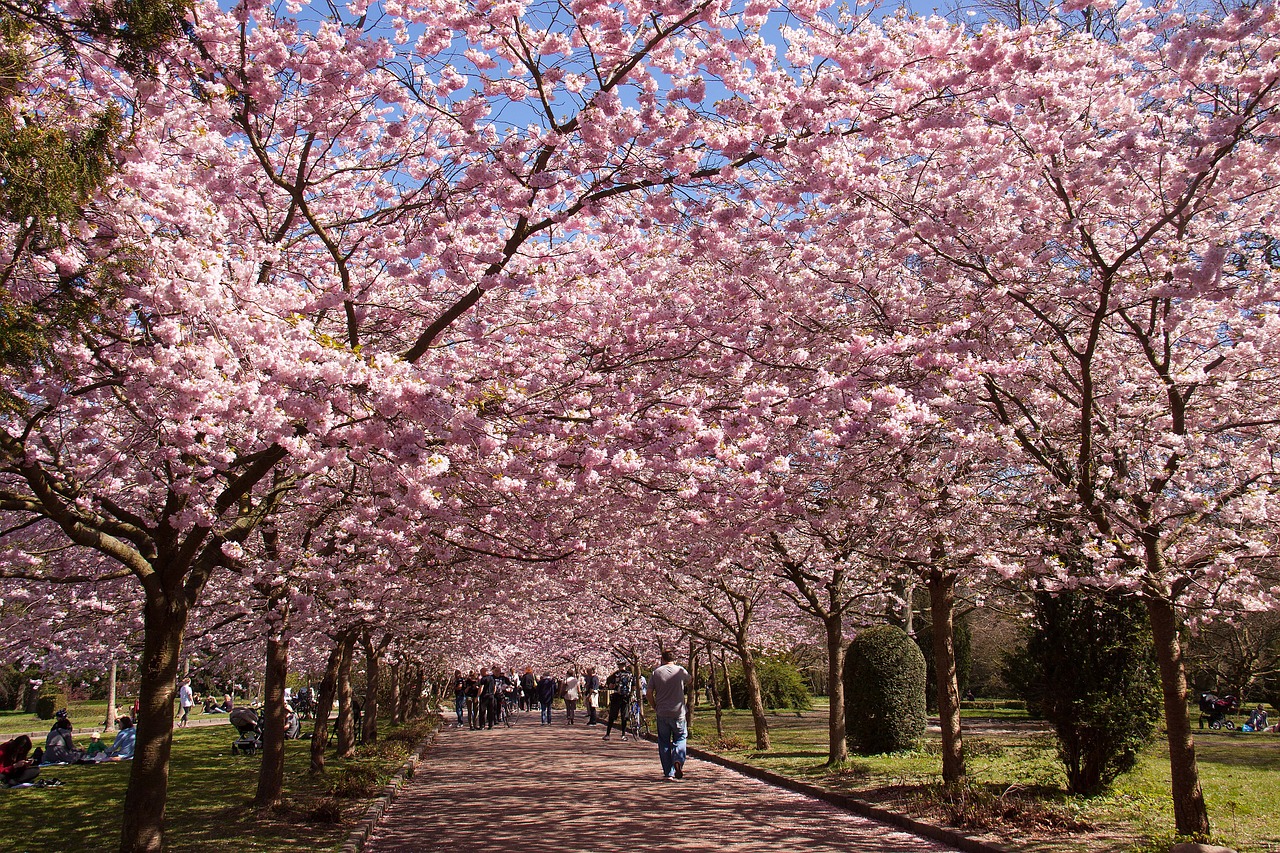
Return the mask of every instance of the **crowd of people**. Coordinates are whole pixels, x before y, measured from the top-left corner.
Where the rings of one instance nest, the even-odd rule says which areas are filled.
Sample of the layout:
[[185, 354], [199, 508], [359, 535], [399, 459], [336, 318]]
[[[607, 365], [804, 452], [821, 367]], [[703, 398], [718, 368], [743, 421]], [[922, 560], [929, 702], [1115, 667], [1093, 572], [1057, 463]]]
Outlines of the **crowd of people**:
[[577, 725], [579, 708], [585, 710], [585, 726], [600, 726], [600, 709], [607, 708], [603, 740], [610, 740], [616, 725], [623, 741], [638, 734], [642, 704], [649, 703], [656, 719], [659, 753], [664, 779], [682, 780], [688, 732], [685, 696], [691, 677], [686, 669], [674, 662], [674, 653], [662, 652], [662, 664], [647, 678], [622, 660], [602, 682], [594, 667], [569, 668], [562, 679], [555, 678], [548, 669], [536, 676], [531, 666], [519, 674], [515, 668], [487, 667], [465, 673], [457, 668], [452, 678], [456, 728], [472, 730], [489, 729], [509, 719], [513, 710], [528, 711], [539, 708], [541, 725], [552, 725], [555, 700], [563, 700], [564, 725]]
[[93, 731], [85, 748], [77, 747], [73, 735], [73, 725], [68, 712], [64, 708], [56, 713], [54, 723], [46, 738], [44, 747], [34, 747], [30, 736], [20, 735], [0, 745], [0, 783], [7, 787], [30, 785], [61, 784], [55, 780], [38, 780], [42, 768], [58, 765], [83, 764], [129, 760], [133, 758], [136, 740], [136, 732], [132, 718], [124, 715], [117, 720], [117, 734], [108, 748], [99, 731]]

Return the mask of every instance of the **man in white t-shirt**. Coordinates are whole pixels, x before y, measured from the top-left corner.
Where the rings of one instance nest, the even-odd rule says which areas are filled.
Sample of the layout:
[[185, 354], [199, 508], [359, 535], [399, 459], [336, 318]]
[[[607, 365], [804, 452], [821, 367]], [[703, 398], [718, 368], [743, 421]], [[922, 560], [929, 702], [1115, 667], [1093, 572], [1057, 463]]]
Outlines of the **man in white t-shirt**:
[[661, 656], [663, 664], [654, 670], [648, 684], [648, 698], [655, 710], [659, 755], [664, 777], [668, 780], [678, 780], [683, 778], [683, 767], [686, 757], [687, 724], [686, 719], [685, 693], [692, 676], [679, 664], [674, 663], [675, 653], [665, 649]]
[[179, 691], [179, 703], [181, 711], [181, 718], [179, 723], [179, 727], [186, 727], [190, 711], [194, 704], [194, 700], [190, 678], [184, 678]]

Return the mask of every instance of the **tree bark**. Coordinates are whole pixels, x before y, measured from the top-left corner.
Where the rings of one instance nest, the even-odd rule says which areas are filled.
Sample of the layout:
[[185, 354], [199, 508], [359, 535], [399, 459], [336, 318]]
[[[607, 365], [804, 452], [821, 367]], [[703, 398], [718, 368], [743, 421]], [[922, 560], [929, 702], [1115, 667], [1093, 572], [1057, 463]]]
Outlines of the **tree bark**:
[[404, 721], [401, 709], [402, 677], [403, 663], [397, 662], [390, 667], [390, 675], [389, 704], [390, 708], [389, 721], [391, 725], [399, 725]]
[[339, 637], [329, 654], [316, 701], [315, 721], [310, 749], [310, 773], [315, 774], [324, 772], [325, 766], [324, 754], [329, 741], [329, 717], [334, 704], [336, 688], [344, 641]]
[[103, 731], [115, 730], [116, 726], [117, 687], [118, 667], [118, 661], [113, 655], [110, 662], [108, 694], [108, 702], [106, 716], [103, 725]]
[[1171, 785], [1176, 830], [1179, 835], [1206, 836], [1210, 833], [1210, 824], [1198, 774], [1198, 767], [1191, 727], [1184, 661], [1174, 608], [1168, 601], [1153, 596], [1146, 599], [1161, 679], [1170, 759]]
[[407, 699], [409, 707], [407, 718], [418, 719], [422, 718], [427, 710], [425, 704], [427, 700], [423, 694], [425, 687], [425, 672], [422, 665], [416, 665], [410, 687], [410, 695]]
[[842, 617], [841, 613], [832, 613], [823, 618], [828, 653], [829, 735], [829, 750], [828, 765], [837, 765], [847, 760], [848, 752], [843, 673], [846, 649], [844, 643]]
[[376, 743], [379, 706], [378, 697], [381, 685], [381, 667], [380, 652], [373, 644], [371, 639], [366, 635], [363, 641], [366, 661], [366, 686], [365, 697], [362, 709], [362, 728], [360, 739], [362, 744]]
[[762, 697], [761, 687], [753, 653], [749, 646], [743, 645], [738, 650], [743, 666], [748, 702], [752, 715], [756, 738], [756, 750], [767, 751], [771, 746], [767, 718]]
[[717, 737], [724, 738], [722, 705], [715, 670], [715, 662], [710, 641], [707, 641], [708, 667], [710, 674], [709, 682], [716, 721]]
[[281, 801], [284, 778], [284, 766], [286, 715], [284, 691], [287, 676], [289, 643], [287, 628], [287, 599], [275, 601], [274, 607], [281, 611], [281, 624], [270, 629], [266, 645], [266, 662], [264, 678], [264, 728], [262, 761], [259, 771], [257, 791], [253, 803], [259, 809], [275, 808]]
[[732, 688], [730, 682], [730, 675], [724, 650], [722, 648], [721, 661], [720, 660], [725, 688], [726, 706], [732, 709], [734, 706]]
[[122, 809], [123, 816], [120, 847], [121, 853], [159, 853], [163, 848], [163, 836], [173, 725], [177, 675], [183, 637], [188, 617], [186, 597], [180, 589], [173, 593], [149, 594], [143, 608], [144, 620], [143, 652], [140, 669], [139, 708], [135, 750]]
[[689, 643], [689, 671], [691, 677], [686, 689], [686, 714], [687, 726], [691, 729], [693, 721], [698, 694], [697, 688], [699, 661], [695, 641], [691, 636]]
[[355, 739], [353, 699], [350, 677], [353, 653], [356, 640], [354, 636], [349, 636], [342, 641], [341, 656], [337, 677], [337, 687], [338, 715], [335, 727], [336, 751], [339, 758], [350, 758], [354, 755]]
[[935, 665], [937, 700], [941, 727], [943, 779], [947, 785], [957, 785], [965, 775], [965, 769], [954, 643], [954, 609], [956, 576], [951, 573], [935, 569], [931, 571], [927, 582], [932, 620], [932, 639]]

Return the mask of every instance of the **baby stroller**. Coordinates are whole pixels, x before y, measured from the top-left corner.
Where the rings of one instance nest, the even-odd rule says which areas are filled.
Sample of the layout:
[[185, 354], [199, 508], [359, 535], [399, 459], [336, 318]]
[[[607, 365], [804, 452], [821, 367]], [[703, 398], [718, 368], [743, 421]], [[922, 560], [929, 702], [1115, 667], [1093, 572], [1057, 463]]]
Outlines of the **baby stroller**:
[[261, 750], [263, 745], [261, 724], [258, 715], [251, 708], [237, 708], [231, 711], [228, 720], [236, 727], [239, 737], [232, 743], [231, 750], [232, 754], [254, 755]]
[[1236, 728], [1235, 723], [1227, 719], [1226, 714], [1238, 711], [1238, 701], [1236, 697], [1231, 695], [1220, 697], [1213, 693], [1201, 693], [1199, 700], [1201, 715], [1199, 722], [1199, 727], [1204, 728], [1206, 721], [1211, 729], [1227, 729], [1232, 730]]

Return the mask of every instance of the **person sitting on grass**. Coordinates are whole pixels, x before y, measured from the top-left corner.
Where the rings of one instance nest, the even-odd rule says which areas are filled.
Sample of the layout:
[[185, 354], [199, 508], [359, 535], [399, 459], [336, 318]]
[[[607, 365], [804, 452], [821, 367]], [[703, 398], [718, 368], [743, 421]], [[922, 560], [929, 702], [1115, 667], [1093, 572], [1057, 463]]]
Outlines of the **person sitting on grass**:
[[1268, 728], [1268, 714], [1260, 703], [1251, 714], [1246, 723], [1245, 731], [1262, 732]]
[[0, 745], [0, 784], [6, 787], [30, 783], [39, 775], [40, 771], [36, 761], [29, 757], [32, 745], [30, 738], [24, 734]]
[[101, 738], [101, 733], [95, 730], [91, 736], [86, 752], [86, 760], [99, 761], [106, 757], [107, 748]]
[[45, 750], [42, 763], [46, 765], [79, 763], [85, 756], [85, 752], [75, 747], [72, 736], [73, 726], [65, 709], [57, 711], [53, 727], [47, 736]]
[[123, 717], [117, 721], [118, 733], [104, 760], [111, 761], [131, 760], [134, 756], [136, 733], [132, 719], [128, 717]]

